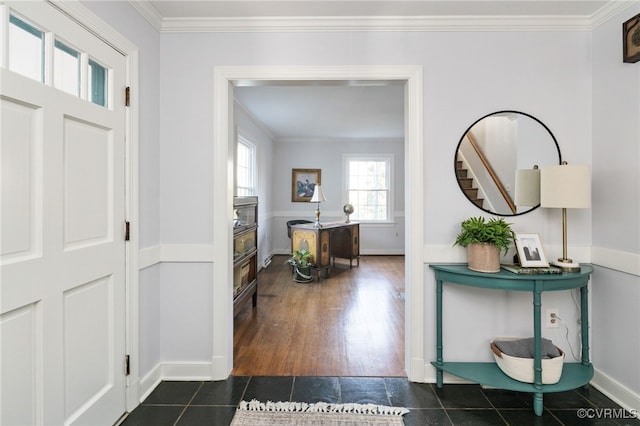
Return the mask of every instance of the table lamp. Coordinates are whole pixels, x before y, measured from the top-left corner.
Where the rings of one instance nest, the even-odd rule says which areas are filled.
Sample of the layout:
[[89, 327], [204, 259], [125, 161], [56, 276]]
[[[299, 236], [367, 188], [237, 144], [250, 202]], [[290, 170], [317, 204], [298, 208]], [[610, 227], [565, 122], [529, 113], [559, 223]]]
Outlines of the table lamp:
[[317, 203], [315, 214], [316, 219], [314, 225], [315, 228], [319, 228], [322, 227], [319, 220], [320, 214], [319, 206], [320, 202], [327, 201], [324, 195], [320, 185], [316, 184], [314, 188], [313, 196], [310, 201]]
[[535, 207], [540, 204], [540, 170], [537, 165], [534, 165], [532, 169], [520, 169], [516, 170], [515, 183], [515, 202], [516, 206], [526, 206]]
[[567, 208], [589, 208], [591, 203], [591, 181], [590, 170], [587, 165], [570, 165], [563, 161], [562, 165], [541, 168], [540, 177], [540, 203], [543, 208], [562, 208], [563, 236], [563, 256], [555, 262], [551, 262], [554, 266], [558, 266], [564, 271], [575, 272], [580, 270], [580, 264], [567, 257]]

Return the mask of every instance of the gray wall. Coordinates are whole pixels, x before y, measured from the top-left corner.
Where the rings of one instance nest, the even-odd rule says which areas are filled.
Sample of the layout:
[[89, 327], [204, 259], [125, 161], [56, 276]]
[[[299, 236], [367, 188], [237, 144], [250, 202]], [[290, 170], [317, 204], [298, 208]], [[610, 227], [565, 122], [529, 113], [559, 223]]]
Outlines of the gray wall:
[[593, 258], [598, 265], [594, 274], [592, 289], [593, 329], [592, 351], [594, 364], [605, 376], [602, 380], [609, 380], [620, 383], [636, 393], [635, 408], [640, 407], [640, 369], [637, 364], [640, 359], [640, 289], [640, 262], [637, 257], [640, 252], [640, 63], [630, 64], [622, 63], [621, 34], [622, 23], [640, 11], [640, 3], [594, 30], [592, 47], [593, 63], [593, 195]]
[[[140, 47], [141, 75], [140, 101], [141, 121], [140, 183], [141, 247], [212, 244], [212, 213], [217, 204], [212, 198], [211, 144], [213, 68], [222, 65], [422, 65], [424, 69], [424, 182], [416, 186], [426, 200], [423, 235], [425, 263], [465, 259], [460, 250], [451, 248], [461, 219], [481, 213], [458, 191], [451, 160], [461, 133], [478, 118], [492, 111], [514, 109], [530, 113], [545, 123], [556, 136], [564, 158], [573, 163], [592, 163], [594, 180], [593, 209], [569, 212], [569, 251], [575, 259], [599, 264], [592, 280], [592, 352], [598, 374], [640, 408], [640, 375], [637, 362], [640, 356], [638, 260], [640, 255], [638, 164], [640, 69], [637, 64], [621, 64], [620, 23], [640, 11], [637, 4], [592, 31], [493, 31], [254, 33], [155, 34], [126, 2], [84, 3]], [[140, 274], [140, 375], [145, 375], [159, 362], [199, 363], [211, 360], [211, 327], [205, 323], [211, 317], [210, 264], [197, 262], [177, 264], [167, 261]], [[493, 335], [530, 333], [530, 299], [521, 295], [452, 291], [447, 297], [462, 314], [446, 317], [447, 356], [451, 359], [491, 359], [485, 344]], [[560, 211], [539, 209], [511, 221], [518, 232], [539, 232], [549, 257], [557, 257], [561, 246]], [[553, 294], [542, 302], [561, 308], [569, 328], [569, 343], [563, 335], [544, 331], [565, 350], [578, 339], [575, 306], [569, 294]], [[426, 312], [433, 310], [433, 276], [425, 266]], [[431, 315], [425, 315], [426, 353], [434, 356]]]

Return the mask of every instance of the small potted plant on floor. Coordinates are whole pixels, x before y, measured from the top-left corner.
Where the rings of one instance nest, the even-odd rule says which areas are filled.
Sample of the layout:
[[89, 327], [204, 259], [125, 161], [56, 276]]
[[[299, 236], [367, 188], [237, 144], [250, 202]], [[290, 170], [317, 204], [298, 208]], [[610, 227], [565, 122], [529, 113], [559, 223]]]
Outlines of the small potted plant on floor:
[[514, 241], [515, 235], [510, 226], [503, 218], [492, 218], [486, 221], [484, 217], [471, 217], [461, 222], [461, 230], [456, 239], [454, 245], [459, 245], [467, 248], [469, 269], [480, 272], [496, 273], [500, 271], [500, 253], [503, 252], [506, 254]]
[[312, 265], [311, 260], [312, 253], [306, 249], [299, 249], [292, 252], [292, 257], [285, 262], [289, 264], [293, 267], [294, 277], [294, 281], [301, 283], [304, 283], [312, 281], [311, 270]]

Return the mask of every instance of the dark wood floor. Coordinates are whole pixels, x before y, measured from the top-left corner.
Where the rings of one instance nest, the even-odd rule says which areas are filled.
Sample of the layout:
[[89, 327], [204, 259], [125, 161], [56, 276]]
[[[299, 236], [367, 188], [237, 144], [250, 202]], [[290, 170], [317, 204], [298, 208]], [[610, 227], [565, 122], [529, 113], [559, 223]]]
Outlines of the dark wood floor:
[[272, 263], [260, 272], [258, 307], [253, 310], [250, 303], [236, 316], [234, 323], [234, 364], [233, 375], [258, 376], [406, 376], [404, 368], [404, 256], [362, 256], [359, 266], [350, 269], [348, 262], [339, 260], [328, 278], [302, 285], [293, 281], [289, 266], [284, 264], [288, 256], [274, 256]]

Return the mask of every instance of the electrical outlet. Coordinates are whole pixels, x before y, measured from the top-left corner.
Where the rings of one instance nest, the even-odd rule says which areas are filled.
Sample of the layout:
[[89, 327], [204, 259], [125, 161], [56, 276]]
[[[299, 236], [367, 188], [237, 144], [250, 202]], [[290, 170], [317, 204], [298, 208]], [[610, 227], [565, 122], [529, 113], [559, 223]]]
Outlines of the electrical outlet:
[[546, 310], [545, 324], [546, 328], [558, 328], [559, 326], [559, 310], [556, 308], [550, 308]]

